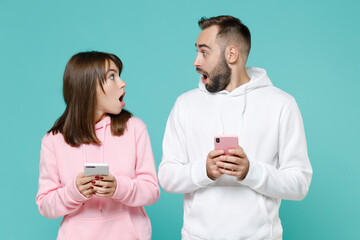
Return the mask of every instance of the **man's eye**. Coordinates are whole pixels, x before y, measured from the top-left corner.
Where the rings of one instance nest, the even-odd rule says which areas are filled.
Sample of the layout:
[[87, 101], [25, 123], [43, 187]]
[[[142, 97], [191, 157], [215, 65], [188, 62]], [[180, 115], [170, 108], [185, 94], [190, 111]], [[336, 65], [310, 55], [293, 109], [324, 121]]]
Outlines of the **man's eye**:
[[202, 52], [203, 56], [207, 56], [207, 52]]

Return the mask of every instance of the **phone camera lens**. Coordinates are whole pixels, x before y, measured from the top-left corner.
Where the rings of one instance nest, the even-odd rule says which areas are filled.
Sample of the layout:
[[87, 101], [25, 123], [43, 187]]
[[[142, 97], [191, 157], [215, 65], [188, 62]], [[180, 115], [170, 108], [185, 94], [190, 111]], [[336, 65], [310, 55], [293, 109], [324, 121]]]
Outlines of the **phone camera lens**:
[[216, 138], [216, 142], [219, 143], [220, 141], [220, 139], [218, 138]]

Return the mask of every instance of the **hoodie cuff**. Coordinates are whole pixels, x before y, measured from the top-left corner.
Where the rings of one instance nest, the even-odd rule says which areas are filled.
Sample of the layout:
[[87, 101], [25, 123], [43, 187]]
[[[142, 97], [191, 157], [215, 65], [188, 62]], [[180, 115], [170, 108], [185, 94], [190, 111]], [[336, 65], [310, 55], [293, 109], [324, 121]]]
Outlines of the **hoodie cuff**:
[[207, 176], [206, 165], [206, 163], [202, 161], [199, 160], [194, 162], [191, 167], [191, 177], [195, 184], [202, 187], [205, 187], [210, 184], [214, 182], [214, 181]]
[[127, 177], [119, 176], [115, 176], [117, 183], [115, 192], [112, 198], [119, 201], [123, 200], [128, 194], [130, 190], [130, 179]]
[[82, 195], [78, 190], [76, 186], [76, 177], [71, 183], [66, 186], [66, 190], [67, 195], [75, 201], [81, 203], [86, 201], [90, 199]]
[[263, 169], [262, 165], [258, 162], [254, 161], [249, 161], [249, 169], [248, 173], [245, 178], [241, 181], [240, 182], [245, 185], [246, 185], [251, 188], [254, 189], [259, 185], [259, 180], [260, 182], [264, 175], [263, 173]]

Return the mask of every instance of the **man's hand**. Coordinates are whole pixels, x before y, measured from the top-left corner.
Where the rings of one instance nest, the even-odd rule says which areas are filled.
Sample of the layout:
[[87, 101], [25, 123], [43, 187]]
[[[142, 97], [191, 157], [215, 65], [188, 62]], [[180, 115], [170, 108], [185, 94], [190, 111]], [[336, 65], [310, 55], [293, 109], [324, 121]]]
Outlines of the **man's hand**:
[[224, 154], [224, 151], [222, 150], [213, 150], [215, 151], [210, 151], [207, 157], [206, 165], [207, 175], [210, 179], [214, 180], [214, 181], [222, 175], [222, 174], [219, 170], [219, 168], [217, 164], [218, 161], [219, 163], [219, 159], [222, 154]]
[[229, 153], [233, 155], [223, 155], [219, 157], [219, 161], [215, 162], [218, 167], [218, 171], [222, 174], [226, 174], [232, 176], [236, 176], [238, 180], [243, 180], [246, 176], [249, 170], [249, 162], [247, 157], [245, 153], [241, 147], [239, 145], [239, 148], [235, 149], [231, 149], [230, 148]]

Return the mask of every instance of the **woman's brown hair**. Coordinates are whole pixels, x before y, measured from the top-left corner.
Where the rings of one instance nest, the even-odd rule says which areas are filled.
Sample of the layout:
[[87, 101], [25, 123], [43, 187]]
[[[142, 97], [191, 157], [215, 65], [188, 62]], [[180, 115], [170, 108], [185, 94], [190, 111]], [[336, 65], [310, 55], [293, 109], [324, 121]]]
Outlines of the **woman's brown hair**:
[[[55, 134], [59, 132], [63, 134], [66, 143], [72, 146], [78, 146], [83, 143], [87, 144], [90, 143], [101, 144], [100, 140], [97, 138], [95, 130], [95, 116], [96, 94], [97, 83], [103, 88], [103, 84], [106, 80], [106, 65], [110, 66], [110, 61], [114, 62], [119, 70], [119, 75], [121, 74], [123, 66], [122, 62], [116, 55], [102, 52], [81, 52], [71, 57], [66, 66], [63, 78], [63, 94], [66, 105], [66, 109], [60, 118], [58, 118], [53, 127], [47, 132]], [[127, 121], [133, 116], [129, 111], [123, 109], [118, 115], [108, 114], [111, 118], [111, 131], [113, 135], [120, 136], [125, 132]]]

